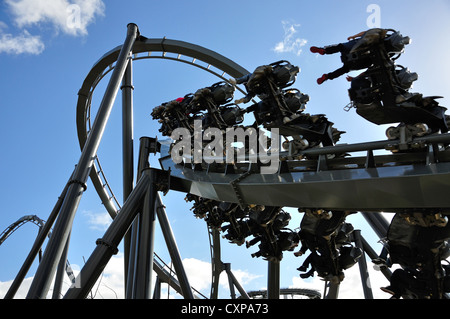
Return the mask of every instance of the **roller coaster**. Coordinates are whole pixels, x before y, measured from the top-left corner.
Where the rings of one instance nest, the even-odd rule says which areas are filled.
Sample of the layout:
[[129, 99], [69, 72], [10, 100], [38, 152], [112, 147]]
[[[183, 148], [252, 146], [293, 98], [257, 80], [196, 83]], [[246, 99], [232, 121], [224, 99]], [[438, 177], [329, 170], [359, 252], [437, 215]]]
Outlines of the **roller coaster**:
[[[438, 98], [409, 92], [417, 76], [394, 63], [410, 40], [394, 30], [371, 29], [351, 43], [340, 44], [337, 49], [312, 47], [311, 51], [324, 55], [340, 52], [343, 66], [339, 76], [351, 70], [365, 70], [359, 76], [351, 79], [349, 111], [354, 108], [361, 117], [375, 124], [401, 123], [386, 130], [387, 139], [358, 144], [338, 144], [342, 134], [324, 114], [305, 113], [309, 97], [293, 86], [299, 68], [284, 60], [261, 66], [251, 72], [215, 52], [193, 44], [169, 39], [150, 39], [141, 35], [136, 24], [128, 24], [125, 42], [108, 52], [95, 63], [78, 91], [77, 126], [81, 157], [47, 220], [43, 224], [30, 252], [4, 298], [13, 298], [48, 235], [49, 239], [26, 298], [46, 298], [59, 265], [67, 262], [67, 250], [73, 220], [89, 176], [112, 221], [74, 282], [64, 295], [65, 299], [86, 298], [123, 239], [125, 266], [125, 297], [132, 299], [158, 298], [158, 291], [152, 292], [152, 268], [157, 274], [156, 286], [166, 281], [185, 299], [204, 298], [189, 283], [160, 193], [175, 191], [185, 193], [194, 215], [205, 220], [209, 231], [212, 263], [211, 299], [218, 299], [219, 275], [225, 270], [229, 280], [231, 296], [235, 298], [235, 287], [239, 292], [239, 298], [261, 298], [278, 299], [282, 295], [297, 294], [320, 299], [316, 292], [299, 289], [287, 290], [280, 288], [280, 264], [286, 252], [308, 256], [299, 268], [300, 277], [307, 278], [316, 274], [326, 282], [325, 298], [337, 298], [345, 270], [359, 263], [365, 298], [373, 298], [367, 275], [366, 255], [378, 265], [391, 284], [383, 289], [397, 298], [446, 299], [450, 290], [450, 269], [448, 265], [450, 229], [448, 222], [450, 200], [446, 193], [450, 183], [450, 137], [444, 108], [437, 103]], [[189, 64], [217, 76], [221, 81], [154, 107], [151, 116], [161, 124], [160, 132], [167, 140], [143, 136], [140, 140], [136, 185], [133, 185], [133, 62], [147, 59], [167, 59]], [[123, 122], [123, 185], [125, 202], [120, 204], [108, 182], [97, 153], [118, 90], [122, 90]], [[234, 277], [229, 265], [220, 260], [220, 234], [232, 244], [258, 247], [251, 257], [266, 259], [268, 266], [267, 291], [247, 292]], [[364, 238], [345, 218], [352, 214], [362, 214], [385, 245], [378, 255]], [[166, 269], [153, 250], [155, 221], [157, 217], [177, 276]], [[94, 120], [91, 116], [92, 96], [99, 83], [110, 72], [110, 79]], [[284, 207], [296, 208], [303, 216], [298, 232], [288, 228], [291, 217]], [[159, 154], [160, 168], [150, 167], [149, 156]], [[337, 76], [335, 72], [322, 76], [320, 84]], [[389, 224], [380, 212], [394, 213], [394, 217]], [[242, 123], [251, 113], [255, 120], [250, 126]], [[245, 97], [233, 102], [236, 89]], [[389, 268], [396, 263], [402, 267], [392, 273]], [[63, 274], [59, 271], [55, 284], [60, 285]], [[374, 150], [386, 150], [385, 155], [374, 155]], [[14, 226], [7, 229], [2, 235], [10, 232]]]

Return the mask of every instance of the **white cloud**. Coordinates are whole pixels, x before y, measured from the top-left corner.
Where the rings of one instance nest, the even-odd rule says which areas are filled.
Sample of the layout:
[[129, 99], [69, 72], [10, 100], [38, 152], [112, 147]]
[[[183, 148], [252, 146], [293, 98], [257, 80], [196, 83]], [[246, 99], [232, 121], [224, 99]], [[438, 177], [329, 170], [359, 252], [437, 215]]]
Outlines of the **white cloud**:
[[102, 0], [74, 0], [70, 2], [67, 0], [5, 0], [6, 6], [10, 12], [15, 25], [20, 29], [20, 35], [15, 35], [3, 32], [7, 27], [6, 23], [0, 21], [0, 53], [19, 54], [25, 53], [34, 54], [39, 54], [43, 52], [45, 46], [39, 35], [32, 35], [24, 28], [49, 26], [54, 29], [57, 33], [61, 32], [73, 36], [85, 36], [88, 34], [87, 29], [88, 25], [94, 22], [96, 17], [104, 15], [105, 6]]
[[[99, 299], [124, 299], [124, 258], [122, 253], [121, 253], [112, 257], [106, 266], [102, 274], [94, 286], [88, 298]], [[79, 274], [78, 273], [74, 271], [75, 274]]]
[[42, 41], [40, 36], [34, 36], [29, 33], [25, 30], [20, 35], [16, 36], [6, 33], [2, 33], [0, 28], [0, 53], [4, 52], [10, 54], [22, 54], [26, 53], [31, 54], [38, 54], [42, 53], [45, 47], [44, 43]]
[[88, 218], [87, 222], [89, 226], [90, 229], [104, 231], [108, 228], [112, 221], [112, 219], [108, 213], [106, 212], [98, 213], [94, 213], [90, 211], [83, 211], [83, 215]]
[[[350, 268], [344, 271], [345, 277], [341, 283], [339, 288], [338, 299], [364, 299], [364, 296], [359, 267], [360, 265], [356, 264]], [[389, 282], [381, 272], [374, 269], [372, 263], [366, 258], [368, 265], [369, 281], [373, 296], [374, 299], [388, 299], [392, 296], [380, 290], [380, 287], [385, 287], [389, 285]], [[298, 277], [292, 277], [292, 286], [289, 288], [301, 288], [318, 290], [323, 296], [325, 283], [317, 274], [311, 279], [305, 280]], [[400, 266], [394, 265], [391, 269], [392, 272]]]
[[76, 0], [72, 3], [67, 0], [5, 0], [14, 17], [14, 21], [20, 28], [48, 23], [52, 25], [59, 31], [75, 36], [87, 34], [87, 26], [95, 20], [95, 16], [100, 15], [104, 15], [104, 3], [100, 0]]
[[[183, 263], [190, 285], [199, 291], [209, 296], [212, 274], [211, 263], [192, 258], [183, 258]], [[245, 288], [245, 285], [249, 283], [253, 280], [259, 278], [260, 276], [252, 274], [247, 271], [239, 269], [230, 269], [238, 282]], [[223, 271], [219, 279], [220, 288], [219, 298], [229, 298], [229, 284], [227, 275], [225, 271]], [[238, 294], [237, 289], [235, 292]]]
[[284, 30], [284, 35], [283, 40], [277, 43], [273, 49], [276, 53], [293, 53], [297, 55], [297, 56], [301, 54], [303, 45], [304, 47], [307, 43], [307, 40], [296, 36], [297, 30], [300, 26], [300, 24], [296, 24], [291, 22], [286, 21], [282, 21], [282, 25]]

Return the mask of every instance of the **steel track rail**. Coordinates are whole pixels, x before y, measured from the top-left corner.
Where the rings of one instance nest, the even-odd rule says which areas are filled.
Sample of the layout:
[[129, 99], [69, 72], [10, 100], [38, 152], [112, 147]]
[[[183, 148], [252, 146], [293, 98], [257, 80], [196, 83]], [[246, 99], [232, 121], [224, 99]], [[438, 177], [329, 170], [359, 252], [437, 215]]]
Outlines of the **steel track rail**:
[[[372, 150], [379, 149], [400, 142], [393, 140], [355, 144], [305, 150], [310, 155], [316, 155], [317, 159], [284, 161], [277, 174], [259, 174], [258, 169], [248, 163], [238, 163], [233, 165], [232, 173], [227, 173], [227, 165], [217, 165], [213, 168], [206, 166], [178, 165], [173, 162], [166, 149], [162, 149], [160, 162], [164, 170], [170, 170], [172, 176], [170, 185], [172, 189], [215, 200], [243, 204], [253, 204], [301, 208], [360, 211], [371, 212], [392, 212], [419, 209], [434, 209], [450, 211], [450, 199], [447, 195], [450, 184], [450, 151], [444, 150], [438, 151], [434, 144], [450, 142], [450, 133], [419, 138], [413, 141], [430, 143], [425, 151], [397, 154], [373, 156]], [[327, 155], [340, 153], [368, 151], [366, 157], [343, 158], [339, 157], [329, 159]]]
[[[228, 81], [229, 77], [240, 77], [250, 72], [232, 61], [217, 53], [203, 47], [182, 41], [166, 39], [167, 38], [151, 39], [142, 38], [133, 45], [133, 60], [152, 59], [166, 59], [189, 64], [193, 66], [198, 67], [219, 77], [224, 80]], [[85, 79], [78, 93], [77, 111], [76, 114], [77, 130], [80, 147], [82, 150], [87, 139], [90, 129], [90, 112], [92, 95], [99, 82], [114, 68], [114, 64], [120, 52], [121, 46], [118, 46], [105, 54], [96, 62]], [[116, 198], [107, 180], [97, 156], [96, 163], [92, 169], [90, 176], [92, 182], [105, 207], [110, 215], [114, 218], [120, 208], [119, 202]], [[168, 53], [176, 54], [176, 57], [168, 55]], [[154, 55], [155, 52], [162, 54], [160, 55]]]

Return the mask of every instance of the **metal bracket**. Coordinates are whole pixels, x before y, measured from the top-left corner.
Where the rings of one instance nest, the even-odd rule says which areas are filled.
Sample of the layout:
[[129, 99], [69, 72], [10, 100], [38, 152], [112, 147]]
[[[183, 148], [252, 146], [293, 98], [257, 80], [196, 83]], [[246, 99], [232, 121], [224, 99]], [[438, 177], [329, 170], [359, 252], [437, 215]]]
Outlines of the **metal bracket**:
[[147, 137], [149, 139], [149, 143], [148, 148], [149, 153], [151, 153], [155, 154], [161, 150], [161, 145], [157, 139], [157, 137], [153, 138]]
[[82, 186], [84, 192], [85, 191], [87, 190], [87, 184], [79, 180], [73, 179], [71, 179], [68, 183], [68, 185], [74, 184], [78, 184]]
[[438, 146], [433, 144], [429, 144], [427, 150], [426, 159], [426, 163], [427, 165], [432, 164], [439, 162], [438, 153]]
[[320, 154], [317, 161], [317, 167], [316, 171], [318, 172], [329, 169], [328, 168], [327, 161], [327, 155]]
[[241, 181], [251, 174], [252, 174], [252, 170], [249, 169], [248, 171], [244, 173], [234, 180], [230, 182], [231, 187], [232, 185], [233, 190], [235, 193], [239, 203], [240, 206], [243, 210], [245, 207], [245, 203], [243, 200], [238, 184]]
[[151, 168], [155, 174], [154, 181], [153, 181], [157, 188], [157, 190], [162, 192], [165, 196], [170, 189], [170, 183], [171, 169], [167, 170], [162, 170]]
[[99, 245], [103, 245], [107, 247], [112, 250], [114, 256], [115, 255], [118, 253], [118, 248], [111, 244], [105, 241], [101, 238], [100, 238], [96, 240], [96, 244]]

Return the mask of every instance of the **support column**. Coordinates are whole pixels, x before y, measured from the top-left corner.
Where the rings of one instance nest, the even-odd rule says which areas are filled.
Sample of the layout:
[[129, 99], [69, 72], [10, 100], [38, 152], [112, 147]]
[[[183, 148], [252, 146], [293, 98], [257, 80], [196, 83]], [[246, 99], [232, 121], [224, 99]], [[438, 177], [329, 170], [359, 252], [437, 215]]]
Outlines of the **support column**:
[[[134, 143], [133, 130], [133, 78], [131, 52], [128, 58], [128, 64], [123, 79], [121, 88], [122, 92], [122, 142], [123, 188], [123, 201], [124, 203], [134, 187], [134, 166], [133, 147]], [[128, 278], [130, 254], [134, 254], [130, 250], [132, 232], [131, 228], [124, 237], [124, 262], [125, 294], [127, 296]]]
[[55, 274], [56, 268], [61, 257], [72, 227], [73, 221], [83, 193], [86, 188], [86, 182], [95, 159], [99, 145], [105, 129], [121, 82], [128, 62], [127, 58], [139, 33], [138, 28], [135, 24], [129, 24], [127, 30], [127, 36], [121, 50], [115, 67], [112, 74], [92, 128], [85, 145], [71, 181], [69, 181], [69, 187], [53, 232], [38, 268], [26, 298], [37, 298], [42, 299], [46, 298], [51, 282]]
[[60, 299], [61, 291], [66, 268], [68, 252], [69, 246], [70, 236], [69, 234], [69, 239], [68, 239], [66, 244], [60, 261], [58, 265], [54, 286], [53, 290], [52, 299]]
[[357, 248], [359, 248], [362, 250], [362, 254], [358, 261], [363, 289], [365, 299], [373, 299], [373, 295], [370, 283], [370, 280], [368, 272], [364, 249], [361, 238], [361, 231], [359, 230], [354, 230], [353, 234], [355, 243]]
[[325, 291], [324, 295], [324, 299], [337, 299], [339, 294], [340, 282], [336, 283], [328, 281], [325, 284], [326, 291]]
[[155, 223], [155, 205], [157, 190], [155, 183], [156, 181], [156, 174], [154, 170], [150, 170], [148, 175], [150, 178], [150, 182], [145, 196], [142, 213], [140, 214], [139, 223], [139, 234], [137, 254], [136, 258], [135, 281], [134, 285], [135, 289], [135, 299], [150, 299], [152, 292], [151, 293], [152, 278], [154, 245]]
[[269, 261], [268, 264], [268, 284], [267, 295], [268, 299], [279, 299], [280, 293], [280, 261], [276, 260], [278, 261]]
[[211, 261], [212, 265], [212, 279], [210, 299], [218, 299], [219, 279], [221, 273], [223, 269], [223, 264], [221, 260], [220, 234], [218, 230], [214, 228], [208, 229], [210, 233], [211, 241], [211, 246], [210, 248], [212, 252], [212, 256], [213, 256]]
[[194, 299], [194, 296], [186, 274], [178, 248], [163, 204], [159, 192], [156, 195], [156, 211], [159, 223], [161, 227], [165, 240], [172, 261], [174, 266], [177, 277], [185, 299]]

